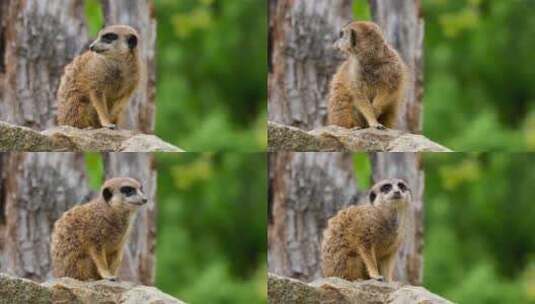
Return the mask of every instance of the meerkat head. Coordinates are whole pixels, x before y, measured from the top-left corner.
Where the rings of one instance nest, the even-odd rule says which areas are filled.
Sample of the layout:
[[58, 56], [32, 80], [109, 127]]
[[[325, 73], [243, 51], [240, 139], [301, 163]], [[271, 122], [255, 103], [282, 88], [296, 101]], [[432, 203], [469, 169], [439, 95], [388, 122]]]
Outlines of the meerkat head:
[[136, 52], [138, 47], [139, 35], [136, 30], [129, 26], [125, 25], [115, 25], [106, 27], [99, 32], [98, 37], [90, 46], [90, 51], [106, 56], [124, 56], [124, 55]]
[[388, 206], [392, 206], [396, 208], [401, 208], [406, 207], [410, 203], [411, 197], [411, 192], [406, 182], [400, 179], [392, 178], [394, 179], [386, 179], [379, 182], [374, 185], [371, 189], [369, 193], [369, 200], [372, 205], [381, 206], [381, 205]]
[[102, 187], [101, 194], [102, 200], [111, 206], [111, 207], [123, 209], [134, 210], [147, 203], [147, 199], [142, 189], [142, 185], [135, 179], [127, 177], [118, 177], [107, 180]]
[[346, 24], [340, 31], [335, 46], [339, 50], [348, 55], [353, 54], [373, 54], [379, 47], [383, 46], [385, 42], [383, 33], [380, 27], [376, 24], [372, 22], [362, 21], [356, 21]]

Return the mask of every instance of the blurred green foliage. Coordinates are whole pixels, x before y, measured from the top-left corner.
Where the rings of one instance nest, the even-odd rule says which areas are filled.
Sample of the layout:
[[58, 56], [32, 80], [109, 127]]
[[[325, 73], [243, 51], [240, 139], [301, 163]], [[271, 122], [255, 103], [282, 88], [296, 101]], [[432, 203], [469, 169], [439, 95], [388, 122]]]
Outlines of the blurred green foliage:
[[267, 164], [266, 155], [261, 153], [183, 154], [162, 153], [157, 155], [158, 187], [157, 252], [156, 283], [157, 287], [189, 303], [266, 303], [266, 288], [267, 217]]
[[518, 151], [535, 150], [535, 88], [533, 84], [535, 77], [535, 71], [532, 66], [535, 61], [535, 1], [527, 0], [504, 1], [500, 0], [422, 0], [422, 9], [425, 20], [425, 83], [424, 108], [424, 134], [433, 139], [457, 151]]
[[424, 156], [426, 173], [425, 208], [424, 286], [458, 303], [533, 303], [535, 299], [535, 238], [532, 234], [535, 230], [535, 206], [532, 201], [535, 196], [535, 155], [529, 154], [496, 153], [486, 154], [437, 154], [429, 153]]
[[[424, 79], [425, 83], [423, 132], [428, 137], [456, 151], [535, 151], [535, 71], [532, 66], [535, 61], [535, 0], [422, 0], [422, 13], [425, 22]], [[369, 6], [367, 0], [354, 0], [355, 19], [370, 20]]]
[[267, 82], [267, 7], [263, 1], [253, 0], [232, 1], [228, 0], [155, 0], [158, 25], [157, 76], [157, 109], [156, 132], [160, 137], [175, 144], [188, 151], [264, 151], [267, 145], [266, 124]]

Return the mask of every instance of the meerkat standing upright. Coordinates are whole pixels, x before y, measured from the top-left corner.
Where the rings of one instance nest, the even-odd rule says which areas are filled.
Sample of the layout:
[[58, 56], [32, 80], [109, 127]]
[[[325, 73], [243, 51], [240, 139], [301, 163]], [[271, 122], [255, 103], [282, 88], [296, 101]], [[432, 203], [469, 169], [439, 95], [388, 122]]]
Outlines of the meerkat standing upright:
[[66, 212], [56, 221], [52, 235], [51, 250], [52, 266], [54, 276], [59, 277], [65, 276], [86, 281], [103, 279], [116, 280], [117, 272], [122, 260], [124, 247], [128, 237], [136, 211], [139, 207], [147, 202], [140, 183], [132, 178], [120, 177], [107, 180], [102, 187], [99, 197], [87, 203], [74, 207]]
[[353, 281], [360, 279], [370, 279], [392, 281], [396, 255], [406, 233], [409, 219], [409, 206], [411, 202], [411, 193], [405, 182], [399, 179], [386, 179], [374, 185], [371, 190], [369, 196], [370, 204], [352, 206], [342, 210], [327, 222], [329, 226], [325, 229], [321, 246], [321, 266], [324, 277], [334, 276]]
[[138, 47], [139, 34], [132, 28], [125, 25], [113, 25], [101, 30], [97, 39], [90, 45], [90, 50], [77, 57], [65, 68], [65, 72], [61, 80], [57, 96], [58, 102], [58, 124], [63, 125], [68, 125], [80, 128], [99, 128], [103, 127], [114, 129], [121, 120], [123, 112], [140, 81], [142, 68]]
[[379, 129], [396, 128], [399, 109], [402, 102], [405, 84], [408, 73], [408, 69], [395, 49], [388, 45], [379, 26], [371, 22], [351, 22], [343, 28], [335, 45], [340, 50], [347, 55], [347, 59], [340, 65], [330, 84], [328, 107], [328, 124], [348, 128], [359, 128], [370, 127]]

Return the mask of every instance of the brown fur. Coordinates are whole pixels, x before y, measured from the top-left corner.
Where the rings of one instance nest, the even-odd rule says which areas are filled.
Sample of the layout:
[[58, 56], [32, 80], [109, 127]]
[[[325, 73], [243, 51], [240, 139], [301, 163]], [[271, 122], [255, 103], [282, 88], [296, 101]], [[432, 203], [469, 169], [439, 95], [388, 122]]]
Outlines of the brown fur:
[[[66, 66], [64, 74], [61, 80], [58, 92], [58, 124], [63, 125], [68, 125], [80, 128], [115, 128], [117, 124], [121, 124], [122, 113], [138, 85], [142, 71], [141, 62], [139, 56], [138, 45], [131, 50], [128, 46], [127, 39], [133, 35], [139, 40], [139, 36], [133, 28], [121, 24], [104, 28], [99, 34], [99, 37], [92, 45], [90, 50], [75, 58], [72, 63]], [[103, 43], [102, 36], [110, 33], [118, 34], [119, 38], [112, 43]]]
[[388, 45], [379, 26], [371, 22], [352, 22], [344, 27], [336, 44], [339, 49], [347, 55], [347, 59], [339, 67], [330, 84], [330, 88], [328, 104], [328, 124], [348, 128], [358, 128], [371, 127], [380, 129], [397, 127], [398, 113], [403, 98], [404, 86], [407, 76], [407, 69], [401, 58], [394, 48]]
[[[328, 226], [324, 232], [321, 248], [321, 266], [324, 277], [334, 276], [353, 281], [360, 279], [372, 279], [392, 281], [396, 255], [405, 235], [408, 218], [408, 213], [411, 196], [408, 187], [404, 192], [398, 187], [399, 183], [407, 184], [399, 179], [387, 179], [375, 184], [370, 192], [370, 196], [377, 195], [372, 204], [365, 204], [357, 206], [352, 206], [342, 210], [328, 221]], [[392, 184], [392, 191], [385, 193], [379, 191], [384, 184]], [[401, 198], [396, 199], [392, 197], [395, 191], [401, 192]]]
[[[51, 245], [51, 253], [53, 273], [55, 277], [69, 277], [84, 281], [104, 279], [115, 280], [123, 255], [123, 250], [128, 237], [135, 214], [140, 205], [147, 202], [141, 190], [140, 182], [130, 178], [121, 177], [111, 179], [105, 182], [102, 188], [101, 195], [88, 203], [76, 206], [64, 213], [55, 223]], [[136, 189], [137, 194], [127, 197], [119, 190], [126, 185]], [[107, 188], [112, 195], [107, 201], [104, 192]]]

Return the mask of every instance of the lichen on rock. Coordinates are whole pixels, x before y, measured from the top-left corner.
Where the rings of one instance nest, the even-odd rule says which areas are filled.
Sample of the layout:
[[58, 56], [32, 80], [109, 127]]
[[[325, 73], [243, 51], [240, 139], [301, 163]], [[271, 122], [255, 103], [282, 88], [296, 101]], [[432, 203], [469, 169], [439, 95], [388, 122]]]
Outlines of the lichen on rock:
[[450, 152], [452, 151], [432, 141], [421, 135], [407, 133], [402, 131], [390, 129], [385, 130], [369, 129], [348, 129], [336, 126], [330, 126], [318, 128], [310, 131], [305, 131], [294, 127], [283, 125], [273, 122], [268, 122], [268, 150], [272, 152], [281, 151], [312, 152], [319, 151], [328, 152], [343, 151], [390, 152]]
[[154, 135], [141, 133], [129, 130], [91, 129], [80, 129], [68, 126], [55, 127], [41, 132], [28, 128], [14, 125], [0, 121], [0, 151], [22, 151], [35, 152], [48, 151], [55, 152], [74, 151], [115, 152], [183, 152], [181, 149], [162, 140]]
[[104, 280], [89, 282], [84, 282], [69, 278], [63, 278], [39, 284], [30, 280], [18, 278], [5, 274], [0, 274], [0, 304], [25, 304], [30, 303], [40, 304], [65, 303], [102, 304], [106, 303], [137, 304], [182, 304], [185, 303], [161, 291], [154, 287], [139, 285], [131, 282], [113, 282]]
[[321, 279], [308, 283], [270, 273], [268, 276], [268, 302], [272, 304], [284, 303], [287, 304], [325, 304], [329, 303], [344, 304], [373, 304], [377, 303], [398, 304], [450, 304], [451, 302], [426, 290], [425, 288], [408, 285], [397, 282], [386, 283], [373, 280], [351, 282], [338, 278], [329, 278]]

